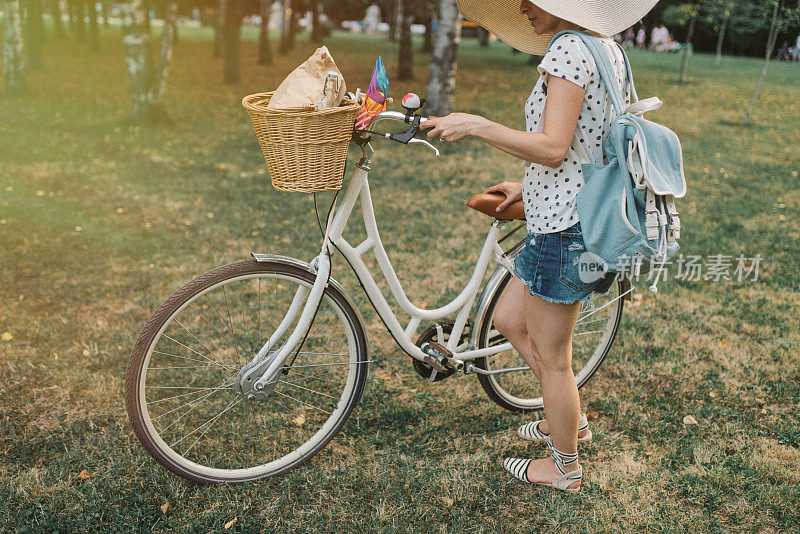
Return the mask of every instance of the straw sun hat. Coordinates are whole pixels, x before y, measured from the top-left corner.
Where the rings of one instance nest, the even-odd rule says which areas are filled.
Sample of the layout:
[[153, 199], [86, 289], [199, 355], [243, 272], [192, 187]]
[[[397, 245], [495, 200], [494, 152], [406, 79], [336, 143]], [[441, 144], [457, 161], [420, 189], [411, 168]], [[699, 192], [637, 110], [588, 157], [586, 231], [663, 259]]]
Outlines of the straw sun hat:
[[[550, 14], [601, 35], [610, 36], [621, 32], [635, 24], [654, 7], [658, 0], [532, 0], [533, 4]], [[482, 26], [516, 49], [530, 54], [543, 55], [553, 35], [551, 34], [536, 35], [527, 17], [520, 12], [520, 0], [457, 0], [458, 7], [465, 18]]]

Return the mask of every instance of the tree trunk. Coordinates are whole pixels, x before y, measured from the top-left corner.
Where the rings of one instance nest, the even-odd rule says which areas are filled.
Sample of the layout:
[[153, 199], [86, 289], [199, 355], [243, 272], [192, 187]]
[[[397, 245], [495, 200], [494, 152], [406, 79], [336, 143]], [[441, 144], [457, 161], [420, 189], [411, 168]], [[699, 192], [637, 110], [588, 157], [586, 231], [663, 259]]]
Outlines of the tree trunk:
[[227, 5], [227, 0], [217, 0], [217, 3], [215, 17], [215, 29], [214, 48], [213, 57], [221, 57], [223, 49], [223, 38], [225, 19], [225, 13]]
[[272, 64], [273, 59], [272, 54], [272, 50], [270, 40], [269, 27], [271, 7], [271, 3], [270, 0], [260, 0], [259, 7], [261, 19], [260, 35], [259, 40], [258, 65], [267, 65]]
[[302, 13], [302, 0], [290, 0], [289, 35], [288, 33], [289, 43], [289, 50], [294, 49], [296, 36], [300, 29], [299, 21]]
[[753, 95], [746, 111], [746, 115], [744, 125], [747, 126], [750, 124], [752, 111], [760, 92], [761, 85], [767, 74], [767, 68], [773, 52], [779, 29], [778, 17], [781, 1], [776, 0], [769, 32], [764, 64]]
[[242, 7], [240, 2], [233, 1], [226, 6], [224, 30], [223, 35], [224, 63], [224, 83], [233, 84], [240, 82], [240, 31], [242, 19]]
[[433, 48], [432, 16], [430, 13], [426, 18], [424, 22], [425, 27], [425, 31], [423, 45], [420, 51], [424, 53], [430, 53]]
[[410, 27], [413, 20], [413, 0], [402, 0], [401, 8], [402, 12], [400, 39], [399, 56], [398, 79], [403, 80], [409, 80], [413, 78], [413, 53], [411, 29]]
[[399, 42], [401, 38], [403, 21], [404, 17], [404, 0], [396, 0], [395, 4], [393, 32], [392, 42]]
[[477, 32], [478, 32], [479, 44], [482, 47], [488, 47], [489, 43], [489, 31], [484, 28], [478, 25]]
[[100, 0], [101, 11], [103, 20], [103, 27], [107, 29], [110, 25], [109, 20], [109, 0]]
[[150, 16], [151, 12], [151, 5], [150, 0], [143, 0], [143, 4], [145, 13], [145, 27], [148, 34], [151, 34], [151, 20]]
[[322, 39], [323, 32], [321, 30], [319, 12], [319, 0], [311, 0], [310, 4], [312, 13], [312, 20], [311, 41], [315, 43], [320, 43]]
[[431, 57], [428, 83], [426, 93], [427, 102], [425, 106], [428, 113], [439, 116], [449, 114], [452, 108], [452, 96], [455, 86], [457, 50], [460, 39], [460, 16], [455, 0], [439, 0], [438, 7], [439, 14], [434, 49]]
[[397, 39], [397, 31], [398, 11], [400, 8], [399, 2], [403, 0], [390, 0], [389, 4], [389, 8], [387, 11], [387, 21], [389, 25], [389, 29], [387, 37], [390, 42], [395, 42]]
[[50, 0], [50, 8], [53, 20], [54, 27], [55, 33], [56, 38], [60, 40], [65, 37], [65, 33], [64, 26], [62, 18], [62, 12], [59, 0]]
[[31, 70], [37, 70], [42, 68], [42, 43], [44, 40], [44, 27], [42, 17], [42, 5], [40, 0], [27, 0], [25, 24], [25, 46], [28, 56], [28, 65]]
[[26, 75], [25, 52], [22, 23], [22, 10], [20, 0], [5, 0], [4, 4], [3, 31], [3, 72], [5, 89], [8, 93], [17, 94], [23, 93], [26, 88]]
[[176, 33], [176, 22], [178, 6], [178, 2], [174, 0], [167, 3], [164, 18], [164, 24], [162, 33], [160, 57], [157, 74], [153, 83], [152, 93], [154, 94], [153, 99], [156, 106], [163, 108], [163, 100], [175, 41]]
[[77, 40], [81, 42], [86, 41], [86, 0], [73, 0], [75, 13], [75, 35]]
[[89, 51], [96, 53], [100, 51], [99, 33], [96, 4], [93, 0], [89, 0], [87, 4], [89, 23]]
[[77, 21], [76, 0], [67, 0], [66, 7], [67, 5], [67, 17], [69, 25], [69, 30], [74, 36], [77, 32]]
[[724, 39], [727, 28], [728, 22], [731, 16], [730, 10], [726, 10], [720, 30], [716, 49], [716, 53], [715, 66], [720, 68], [722, 56], [722, 51]]
[[145, 20], [147, 16], [142, 0], [132, 0], [128, 3], [121, 4], [122, 30], [122, 38], [126, 65], [128, 73], [133, 104], [133, 120], [138, 123], [147, 123], [156, 120], [156, 112], [151, 89], [154, 71], [150, 49], [150, 35], [146, 27]]
[[282, 27], [281, 40], [279, 47], [279, 53], [284, 55], [290, 51], [294, 46], [294, 23], [295, 15], [292, 6], [291, 0], [281, 0], [284, 8], [283, 14], [284, 16]]
[[690, 22], [690, 24], [683, 52], [681, 71], [681, 83], [683, 84], [687, 83], [687, 78], [689, 54], [698, 16], [698, 12], [696, 10]]

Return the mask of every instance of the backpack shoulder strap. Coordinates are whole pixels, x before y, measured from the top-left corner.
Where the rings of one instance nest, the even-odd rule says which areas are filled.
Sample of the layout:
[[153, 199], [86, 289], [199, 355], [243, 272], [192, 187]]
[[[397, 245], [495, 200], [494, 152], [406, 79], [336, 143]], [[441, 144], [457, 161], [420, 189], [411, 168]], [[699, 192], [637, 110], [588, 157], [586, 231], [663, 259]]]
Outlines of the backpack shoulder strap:
[[[598, 38], [587, 33], [574, 30], [566, 30], [556, 34], [551, 40], [548, 46], [548, 51], [555, 41], [563, 35], [568, 34], [575, 35], [583, 41], [592, 55], [594, 59], [607, 90], [614, 101], [614, 95], [618, 95], [621, 109], [616, 109], [620, 115], [625, 108], [624, 103], [624, 98], [616, 82], [616, 75], [608, 59], [608, 55]], [[632, 103], [640, 102], [636, 92], [629, 60], [623, 47], [618, 43], [614, 42], [615, 46], [619, 49], [625, 62], [626, 72], [631, 94], [631, 99]]]
[[628, 57], [624, 49], [620, 44], [615, 41], [615, 44], [619, 49], [624, 59], [627, 73], [627, 77], [631, 94], [631, 102], [634, 103], [639, 102], [639, 100], [635, 87], [632, 74], [632, 69], [631, 69]]
[[608, 93], [611, 98], [618, 116], [624, 114], [625, 109], [624, 98], [621, 92], [617, 78], [610, 61], [607, 52], [597, 38], [587, 34], [583, 33], [579, 35], [592, 55], [601, 77]]

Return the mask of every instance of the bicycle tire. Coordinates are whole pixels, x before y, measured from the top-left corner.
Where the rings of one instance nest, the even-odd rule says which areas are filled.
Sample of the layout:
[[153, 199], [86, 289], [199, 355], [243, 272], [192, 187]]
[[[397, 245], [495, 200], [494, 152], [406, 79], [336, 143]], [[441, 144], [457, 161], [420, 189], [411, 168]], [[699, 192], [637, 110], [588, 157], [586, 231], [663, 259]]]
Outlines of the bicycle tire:
[[[573, 361], [578, 389], [582, 388], [595, 374], [609, 353], [617, 334], [624, 307], [624, 299], [620, 297], [627, 289], [623, 280], [617, 280], [606, 295], [595, 295], [595, 299], [607, 299], [611, 302], [600, 340], [584, 363], [575, 363], [575, 357]], [[500, 382], [501, 375], [490, 375], [478, 374], [478, 380], [489, 398], [504, 409], [515, 412], [528, 412], [543, 409], [543, 402], [540, 395], [533, 395], [525, 397], [510, 392]], [[507, 273], [500, 282], [490, 298], [486, 310], [476, 326], [478, 330], [478, 349], [502, 343], [506, 340], [495, 331], [493, 338], [489, 338], [491, 332], [492, 318], [502, 295], [512, 278], [513, 274]], [[475, 360], [475, 365], [484, 370], [492, 370], [491, 358], [480, 358]], [[508, 374], [523, 375], [531, 384], [537, 380], [531, 370]], [[512, 363], [500, 366], [526, 366], [525, 361], [514, 351], [516, 358]], [[583, 335], [576, 327], [573, 337]], [[595, 309], [603, 305], [601, 302]]]
[[[339, 388], [316, 382], [304, 382], [302, 377], [319, 369], [325, 370], [346, 368], [346, 376], [340, 397], [336, 400], [336, 389], [332, 389], [335, 395], [326, 395], [337, 401], [334, 409], [332, 401], [327, 401], [332, 406], [330, 415], [309, 439], [279, 458], [275, 458], [265, 463], [233, 468], [220, 468], [199, 463], [187, 457], [194, 444], [183, 454], [174, 449], [162, 438], [161, 433], [167, 434], [163, 428], [159, 431], [150, 416], [154, 402], [147, 403], [148, 388], [147, 384], [148, 368], [156, 382], [162, 375], [154, 370], [168, 370], [167, 376], [183, 373], [192, 379], [204, 373], [218, 372], [223, 375], [239, 369], [233, 366], [223, 367], [223, 352], [214, 353], [215, 346], [197, 337], [197, 341], [208, 350], [207, 359], [212, 359], [221, 365], [206, 363], [193, 366], [212, 370], [177, 371], [178, 367], [150, 367], [154, 352], [160, 341], [165, 339], [174, 341], [177, 337], [173, 332], [173, 321], [193, 336], [198, 336], [197, 331], [191, 332], [179, 319], [181, 312], [202, 307], [199, 303], [208, 301], [210, 295], [218, 295], [221, 287], [228, 306], [228, 293], [232, 293], [233, 283], [248, 287], [257, 281], [259, 290], [258, 332], [256, 343], [261, 337], [261, 297], [262, 281], [268, 281], [279, 287], [286, 283], [289, 295], [294, 283], [310, 288], [317, 275], [294, 264], [247, 260], [216, 268], [195, 278], [172, 295], [158, 308], [143, 329], [134, 346], [127, 369], [125, 393], [127, 412], [136, 436], [147, 451], [155, 460], [171, 472], [191, 481], [207, 484], [225, 482], [234, 483], [243, 482], [280, 475], [305, 463], [325, 447], [341, 429], [362, 396], [369, 370], [367, 339], [364, 332], [360, 316], [343, 292], [333, 280], [328, 285], [323, 294], [321, 308], [339, 318], [345, 330], [348, 351], [340, 353], [349, 357], [345, 363], [308, 364], [299, 377], [294, 379], [294, 385], [321, 394], [325, 394], [314, 389]], [[261, 401], [247, 403], [242, 398], [235, 406], [245, 406], [239, 409], [227, 408], [196, 438], [195, 443], [207, 434], [223, 415], [228, 418], [234, 417], [234, 412], [252, 408], [253, 414], [264, 419], [273, 416], [276, 421], [291, 416], [295, 412], [278, 414], [277, 410], [269, 412], [269, 405]], [[251, 446], [252, 437], [234, 433], [232, 437], [227, 433], [220, 439], [227, 440], [227, 444], [219, 450], [232, 455], [247, 455], [235, 446], [244, 441], [240, 448]], [[277, 431], [266, 435], [265, 440], [277, 436], [302, 434], [306, 419], [303, 423], [293, 425], [300, 428], [278, 427]], [[156, 401], [181, 402], [194, 391], [202, 388], [183, 386], [168, 386], [174, 389], [181, 387], [190, 391], [176, 397], [185, 397], [177, 401], [170, 397]], [[252, 324], [253, 320], [246, 316], [242, 307], [242, 317], [235, 322], [228, 311], [231, 326]], [[222, 390], [222, 396], [237, 397], [231, 381], [231, 393], [226, 386], [213, 391]], [[316, 417], [316, 411], [308, 415], [308, 432], [312, 432], [311, 425], [323, 416]], [[189, 356], [172, 354], [184, 360], [202, 361], [196, 354], [188, 353]], [[213, 443], [206, 447], [216, 455], [219, 445]], [[244, 425], [260, 436], [258, 425]], [[313, 352], [303, 358], [325, 360]], [[309, 388], [297, 385], [298, 378], [303, 383], [314, 386]], [[242, 289], [242, 301], [251, 297]], [[195, 405], [191, 411], [204, 402], [195, 398]], [[232, 328], [233, 339], [243, 344], [248, 341], [238, 340]], [[242, 347], [242, 351], [246, 357], [252, 355]], [[158, 357], [167, 359], [164, 352], [159, 352]], [[286, 405], [276, 395], [274, 401]], [[220, 453], [222, 463], [229, 461]], [[199, 345], [195, 345], [198, 355], [201, 349]], [[269, 428], [268, 423], [263, 423], [263, 428]], [[261, 345], [250, 343], [256, 349]], [[254, 407], [264, 407], [260, 412]], [[236, 348], [237, 358], [241, 356]], [[261, 448], [270, 449], [266, 444]], [[309, 406], [301, 406], [304, 411]]]

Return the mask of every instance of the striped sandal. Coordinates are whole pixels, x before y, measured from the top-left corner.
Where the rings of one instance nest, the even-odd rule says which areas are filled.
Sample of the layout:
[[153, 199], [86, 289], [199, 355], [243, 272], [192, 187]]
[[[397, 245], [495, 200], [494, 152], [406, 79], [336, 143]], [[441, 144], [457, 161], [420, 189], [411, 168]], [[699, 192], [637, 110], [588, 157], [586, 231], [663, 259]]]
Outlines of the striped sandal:
[[[562, 453], [550, 445], [554, 464], [562, 476], [552, 483], [538, 482], [534, 482], [530, 481], [527, 475], [527, 471], [532, 459], [506, 458], [503, 463], [504, 468], [512, 474], [517, 479], [527, 484], [539, 485], [553, 488], [562, 491], [573, 493], [580, 491], [582, 476], [582, 466], [578, 465], [577, 469], [570, 471], [565, 471], [565, 467], [577, 462], [578, 457], [577, 453]], [[577, 482], [579, 484], [575, 487], [571, 487]]]
[[[549, 446], [551, 443], [550, 435], [542, 432], [539, 427], [544, 420], [539, 420], [522, 425], [518, 429], [518, 435], [525, 440], [533, 441], [546, 442]], [[586, 414], [582, 413], [579, 418], [578, 427], [578, 442], [592, 440], [592, 433], [589, 428], [588, 421]]]

